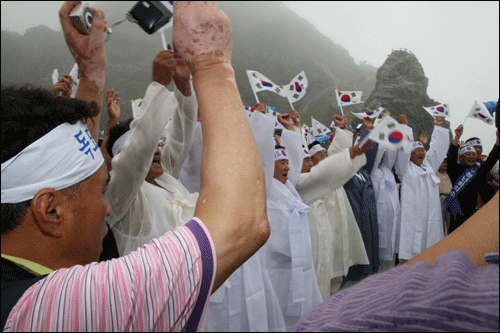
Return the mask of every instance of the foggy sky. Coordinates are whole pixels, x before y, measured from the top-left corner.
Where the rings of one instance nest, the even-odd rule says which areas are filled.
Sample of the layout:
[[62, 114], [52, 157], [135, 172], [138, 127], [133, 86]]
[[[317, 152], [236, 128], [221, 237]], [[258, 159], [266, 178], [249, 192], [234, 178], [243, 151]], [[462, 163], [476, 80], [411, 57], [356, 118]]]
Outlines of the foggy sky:
[[[452, 115], [451, 122], [452, 130], [462, 123], [474, 102], [496, 101], [499, 96], [499, 2], [325, 2], [285, 1], [285, 5], [302, 17], [310, 21], [320, 32], [345, 48], [357, 63], [364, 61], [379, 68], [393, 49], [405, 48], [414, 53], [423, 67], [425, 74], [429, 79], [428, 96], [442, 103], [449, 103]], [[13, 31], [23, 34], [27, 28], [43, 24], [55, 30], [61, 30], [57, 14], [63, 1], [43, 2], [11, 2], [1, 1], [1, 29]], [[490, 151], [496, 139], [495, 128], [475, 119], [468, 119], [464, 126], [463, 140], [473, 136], [479, 136], [484, 142], [483, 149], [486, 153]], [[98, 1], [92, 1], [93, 6], [99, 8]]]

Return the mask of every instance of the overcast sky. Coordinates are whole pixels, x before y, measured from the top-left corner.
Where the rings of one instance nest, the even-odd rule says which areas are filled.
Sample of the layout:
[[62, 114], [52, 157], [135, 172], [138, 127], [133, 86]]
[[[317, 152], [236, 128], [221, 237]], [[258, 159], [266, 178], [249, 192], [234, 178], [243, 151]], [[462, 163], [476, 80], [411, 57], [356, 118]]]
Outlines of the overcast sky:
[[[442, 103], [449, 103], [452, 115], [451, 122], [452, 130], [462, 123], [474, 102], [496, 101], [499, 96], [499, 2], [394, 2], [390, 1], [378, 2], [339, 2], [286, 1], [285, 4], [292, 10], [312, 23], [322, 33], [347, 49], [357, 63], [364, 61], [376, 67], [381, 66], [392, 49], [406, 48], [414, 53], [421, 64], [429, 81], [428, 93], [430, 97]], [[43, 2], [25, 2], [1, 1], [1, 29], [24, 33], [27, 28], [44, 24], [55, 30], [60, 30], [57, 13], [63, 1]], [[464, 139], [474, 135], [483, 139], [485, 152], [490, 151], [496, 139], [494, 127], [485, 124], [478, 120], [468, 119], [464, 126]], [[99, 8], [97, 1], [92, 1], [94, 7]]]

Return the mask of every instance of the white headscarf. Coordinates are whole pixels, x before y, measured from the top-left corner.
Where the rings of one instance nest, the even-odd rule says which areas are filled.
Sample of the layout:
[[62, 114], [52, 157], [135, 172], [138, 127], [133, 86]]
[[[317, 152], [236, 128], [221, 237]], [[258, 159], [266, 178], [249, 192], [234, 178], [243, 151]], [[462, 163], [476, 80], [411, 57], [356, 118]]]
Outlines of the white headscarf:
[[86, 125], [82, 121], [78, 121], [74, 124], [64, 123], [58, 126], [25, 148], [15, 156], [1, 164], [1, 203], [18, 203], [32, 199], [39, 190], [48, 187], [57, 190], [64, 189], [85, 179], [94, 173], [104, 163], [104, 159], [98, 146], [91, 136]]

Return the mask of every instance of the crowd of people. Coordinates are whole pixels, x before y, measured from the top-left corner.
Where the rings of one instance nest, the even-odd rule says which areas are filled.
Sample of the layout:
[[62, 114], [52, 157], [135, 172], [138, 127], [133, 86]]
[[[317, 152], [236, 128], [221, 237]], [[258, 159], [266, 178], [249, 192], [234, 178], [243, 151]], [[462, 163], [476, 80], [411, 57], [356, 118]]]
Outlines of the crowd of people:
[[[231, 64], [232, 46], [230, 21], [214, 2], [175, 2], [172, 45], [153, 59], [152, 76], [137, 117], [119, 122], [121, 96], [113, 88], [104, 92], [107, 63], [102, 34], [106, 29], [105, 13], [95, 9], [90, 35], [79, 34], [68, 16], [77, 1], [63, 4], [59, 16], [67, 44], [80, 70], [80, 81], [75, 97], [71, 99], [72, 79], [67, 73], [50, 91], [32, 87], [2, 87], [2, 326], [3, 331], [185, 331], [400, 330], [498, 330], [498, 161], [500, 152], [497, 126], [497, 140], [489, 156], [483, 161], [481, 138], [460, 141], [464, 126], [455, 129], [452, 143], [441, 118], [436, 116], [428, 150], [429, 136], [423, 132], [410, 153], [390, 150], [372, 141], [360, 145], [376, 124], [370, 117], [364, 118], [361, 136], [356, 141], [345, 116], [335, 115], [332, 139], [327, 149], [317, 140], [307, 146], [297, 109], [279, 116], [280, 130], [261, 102], [249, 110], [243, 107]], [[103, 140], [99, 140], [99, 122], [104, 98], [109, 118]], [[411, 139], [415, 136], [404, 114], [398, 120]], [[167, 89], [173, 80], [174, 94]]]

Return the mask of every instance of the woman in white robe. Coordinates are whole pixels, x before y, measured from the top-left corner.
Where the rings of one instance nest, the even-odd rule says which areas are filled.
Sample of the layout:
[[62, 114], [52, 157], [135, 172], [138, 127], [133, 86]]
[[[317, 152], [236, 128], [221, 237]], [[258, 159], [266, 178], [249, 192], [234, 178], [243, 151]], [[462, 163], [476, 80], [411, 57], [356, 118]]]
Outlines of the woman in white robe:
[[[311, 168], [310, 172], [302, 173], [299, 178], [296, 188], [301, 197], [306, 204], [310, 205], [311, 210], [308, 214], [312, 243], [312, 248], [314, 264], [319, 288], [323, 299], [326, 300], [331, 294], [331, 280], [335, 277], [334, 272], [333, 260], [335, 232], [342, 233], [342, 229], [334, 230], [335, 223], [330, 220], [330, 216], [336, 214], [327, 210], [326, 200], [330, 194], [343, 186], [366, 162], [366, 158], [364, 154], [360, 156], [351, 157], [348, 147], [340, 152], [329, 156], [316, 165]], [[346, 233], [345, 238], [347, 242], [346, 248], [349, 248], [348, 244], [350, 240], [359, 238], [361, 235], [358, 229], [352, 229], [355, 235], [349, 235]], [[341, 243], [337, 240], [339, 248], [344, 248], [344, 242]], [[345, 232], [348, 232], [348, 228], [343, 228]]]
[[[171, 230], [190, 221], [194, 214], [198, 193], [190, 194], [182, 184], [177, 180], [182, 164], [191, 145], [196, 123], [198, 106], [194, 90], [191, 85], [191, 96], [186, 97], [175, 88], [175, 97], [161, 84], [153, 82], [148, 86], [141, 108], [141, 114], [130, 123], [131, 133], [121, 149], [121, 152], [113, 157], [110, 184], [106, 197], [113, 209], [108, 221], [114, 233], [120, 255], [124, 256], [145, 244]], [[173, 113], [172, 126], [168, 126], [166, 142], [162, 152], [161, 163], [164, 173], [155, 179], [157, 186], [145, 181], [146, 176], [151, 167], [153, 156], [163, 131]]]
[[[430, 148], [422, 162], [415, 160], [420, 166], [410, 160], [410, 155], [400, 152], [396, 164], [396, 172], [401, 182], [401, 223], [399, 245], [399, 259], [409, 260], [441, 240], [444, 236], [439, 190], [440, 181], [436, 174], [447, 153], [449, 146], [449, 129], [441, 127], [442, 119], [437, 116], [434, 120], [435, 127], [432, 134]], [[411, 133], [409, 127], [405, 125], [407, 132]]]
[[[318, 286], [312, 258], [311, 239], [307, 213], [310, 209], [302, 200], [295, 188], [302, 167], [301, 150], [301, 134], [284, 129], [281, 136], [281, 144], [290, 146], [286, 150], [286, 157], [290, 162], [290, 171], [288, 179], [284, 183], [276, 178], [272, 178], [272, 187], [267, 199], [267, 210], [268, 218], [271, 228], [271, 235], [267, 242], [262, 249], [264, 253], [263, 264], [271, 282], [273, 290], [278, 297], [287, 330], [291, 330], [298, 320], [323, 301]], [[273, 156], [268, 156], [268, 160], [273, 160]], [[282, 123], [286, 115], [282, 115]], [[293, 128], [293, 121], [290, 126], [287, 127]]]
[[399, 238], [400, 222], [400, 204], [398, 187], [392, 170], [397, 158], [398, 152], [384, 149], [380, 147], [375, 162], [375, 166], [372, 171], [371, 176], [377, 202], [377, 214], [379, 230], [379, 244], [380, 272], [385, 271], [395, 266], [395, 256], [397, 252], [397, 246]]

